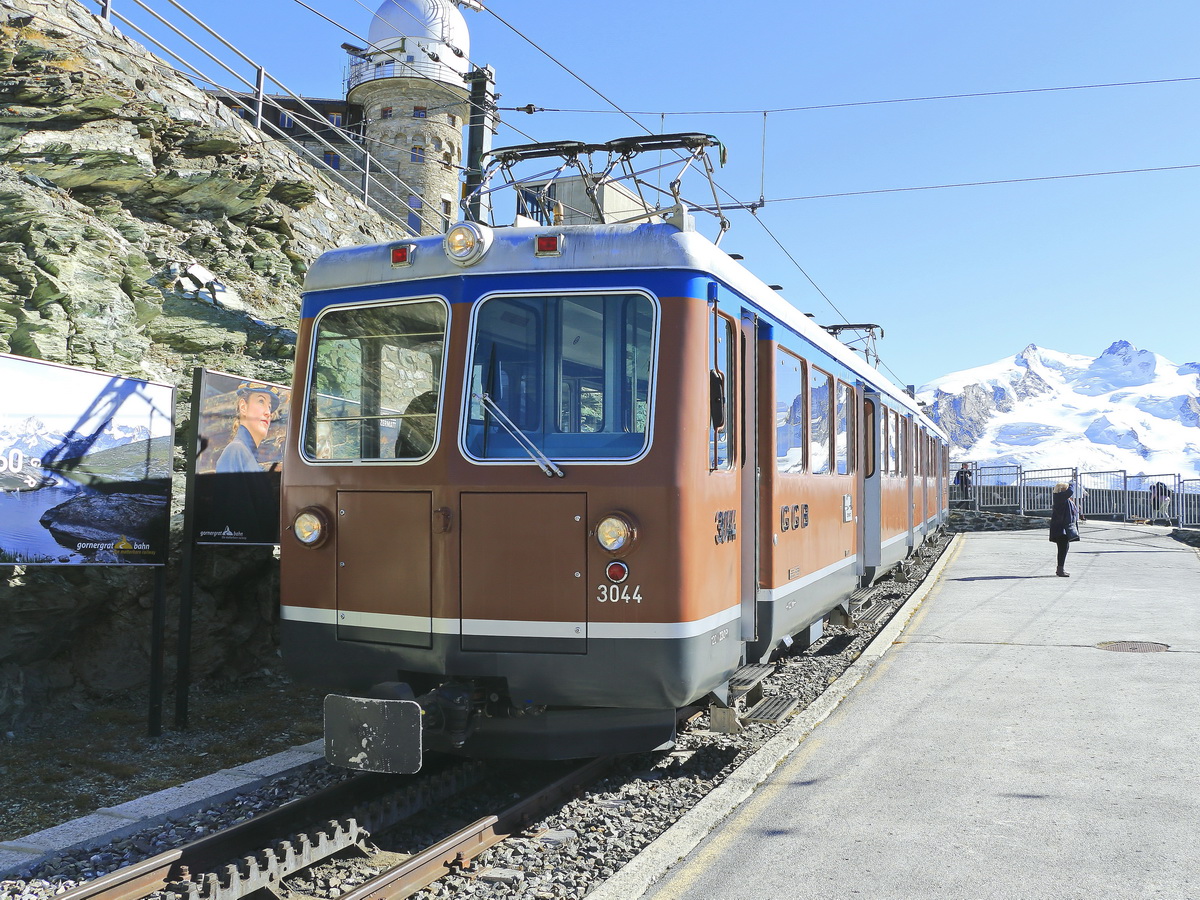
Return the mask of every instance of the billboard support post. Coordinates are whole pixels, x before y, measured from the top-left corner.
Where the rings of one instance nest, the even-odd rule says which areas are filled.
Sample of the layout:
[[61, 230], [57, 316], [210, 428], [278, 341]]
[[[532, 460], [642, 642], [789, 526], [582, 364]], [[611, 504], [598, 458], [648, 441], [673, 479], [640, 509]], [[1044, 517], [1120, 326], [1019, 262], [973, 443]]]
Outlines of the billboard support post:
[[191, 628], [193, 605], [193, 564], [195, 549], [195, 488], [196, 466], [200, 450], [200, 418], [203, 370], [200, 366], [193, 370], [191, 402], [191, 420], [188, 431], [185, 458], [186, 471], [184, 515], [181, 552], [179, 628], [178, 633], [175, 710], [174, 727], [178, 730], [186, 730], [188, 725], [190, 677]]
[[150, 737], [160, 737], [162, 730], [162, 708], [164, 689], [164, 656], [166, 609], [166, 565], [155, 566], [151, 638], [148, 731]]

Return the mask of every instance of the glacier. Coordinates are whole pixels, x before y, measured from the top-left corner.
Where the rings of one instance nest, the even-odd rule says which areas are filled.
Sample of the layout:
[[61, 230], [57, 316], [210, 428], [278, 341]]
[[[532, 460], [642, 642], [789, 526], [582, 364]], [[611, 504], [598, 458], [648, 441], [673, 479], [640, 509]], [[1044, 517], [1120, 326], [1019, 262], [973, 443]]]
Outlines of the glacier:
[[1031, 344], [1009, 358], [943, 376], [918, 388], [917, 400], [952, 439], [954, 464], [964, 461], [985, 465], [1020, 465], [1027, 469], [1075, 467], [1085, 471], [1125, 470], [1129, 475], [1178, 474], [1185, 478], [1200, 478], [1200, 362], [1175, 363], [1152, 351], [1118, 339], [1096, 357], [1048, 349]]

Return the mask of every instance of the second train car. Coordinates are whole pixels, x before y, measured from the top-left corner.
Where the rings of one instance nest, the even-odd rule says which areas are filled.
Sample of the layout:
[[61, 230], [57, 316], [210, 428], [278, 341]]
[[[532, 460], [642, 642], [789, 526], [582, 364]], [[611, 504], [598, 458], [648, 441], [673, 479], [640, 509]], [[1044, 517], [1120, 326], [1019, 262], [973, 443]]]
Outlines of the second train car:
[[563, 758], [658, 748], [674, 738], [677, 709], [721, 690], [741, 665], [766, 659], [909, 553], [945, 521], [947, 506], [947, 438], [906, 395], [701, 234], [683, 208], [666, 221], [613, 225], [491, 227], [464, 221], [440, 236], [332, 251], [308, 273], [297, 353], [291, 437], [283, 469], [282, 639], [285, 662], [300, 680], [326, 689], [326, 755], [338, 765], [385, 772], [416, 771], [425, 749], [525, 758]]

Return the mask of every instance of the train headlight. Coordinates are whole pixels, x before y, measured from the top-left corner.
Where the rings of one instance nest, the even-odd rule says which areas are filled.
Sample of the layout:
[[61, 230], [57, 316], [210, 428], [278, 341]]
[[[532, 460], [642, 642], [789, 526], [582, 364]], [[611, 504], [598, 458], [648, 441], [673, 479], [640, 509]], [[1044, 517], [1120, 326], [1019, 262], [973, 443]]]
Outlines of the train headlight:
[[292, 529], [297, 540], [302, 544], [309, 547], [316, 547], [321, 545], [327, 538], [329, 531], [328, 521], [323, 511], [315, 507], [309, 507], [299, 512], [294, 519]]
[[611, 514], [602, 519], [596, 527], [596, 536], [599, 543], [606, 551], [615, 553], [629, 548], [636, 535], [635, 528], [632, 522], [623, 515]]
[[489, 250], [492, 240], [491, 230], [476, 223], [462, 222], [449, 229], [443, 240], [443, 248], [448, 258], [458, 266], [470, 266], [480, 261]]

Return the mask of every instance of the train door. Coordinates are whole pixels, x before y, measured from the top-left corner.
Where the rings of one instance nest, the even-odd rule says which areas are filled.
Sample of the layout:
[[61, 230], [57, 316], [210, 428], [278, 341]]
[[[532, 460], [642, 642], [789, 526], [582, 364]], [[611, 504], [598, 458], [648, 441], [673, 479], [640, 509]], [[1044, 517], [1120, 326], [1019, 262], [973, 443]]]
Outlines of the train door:
[[881, 430], [884, 426], [880, 394], [860, 383], [863, 399], [862, 422], [859, 432], [862, 436], [860, 442], [861, 461], [859, 480], [859, 494], [862, 499], [859, 526], [860, 580], [863, 586], [870, 584], [882, 562], [882, 481], [880, 451], [882, 445]]
[[428, 492], [340, 491], [336, 494], [338, 515], [336, 588], [337, 630], [338, 640], [357, 640], [424, 648], [431, 647], [432, 631], [431, 532], [432, 494]]
[[755, 312], [743, 308], [739, 298], [710, 283], [710, 407], [709, 454], [710, 489], [715, 507], [715, 540], [721, 553], [736, 554], [736, 560], [729, 559], [730, 586], [739, 603], [740, 639], [751, 642], [756, 634], [758, 444], [755, 428], [758, 397], [756, 345], [758, 322]]
[[923, 426], [913, 430], [917, 447], [917, 459], [919, 472], [918, 481], [921, 495], [919, 507], [920, 515], [920, 529], [923, 536], [928, 530], [928, 521], [931, 514], [929, 490], [930, 486], [930, 466], [928, 433]]
[[907, 543], [910, 553], [917, 543], [918, 515], [917, 511], [918, 495], [917, 480], [919, 476], [916, 462], [915, 443], [911, 418], [901, 415], [900, 420], [900, 449], [902, 457], [901, 469], [907, 483], [907, 524], [908, 534]]
[[748, 642], [757, 638], [756, 612], [759, 577], [758, 559], [759, 513], [759, 466], [757, 417], [760, 413], [758, 393], [758, 317], [754, 312], [743, 308], [741, 314], [739, 351], [742, 373], [742, 416], [738, 426], [742, 446], [740, 480], [740, 517], [745, 524], [744, 535], [745, 539], [741, 546], [740, 588], [741, 640]]

